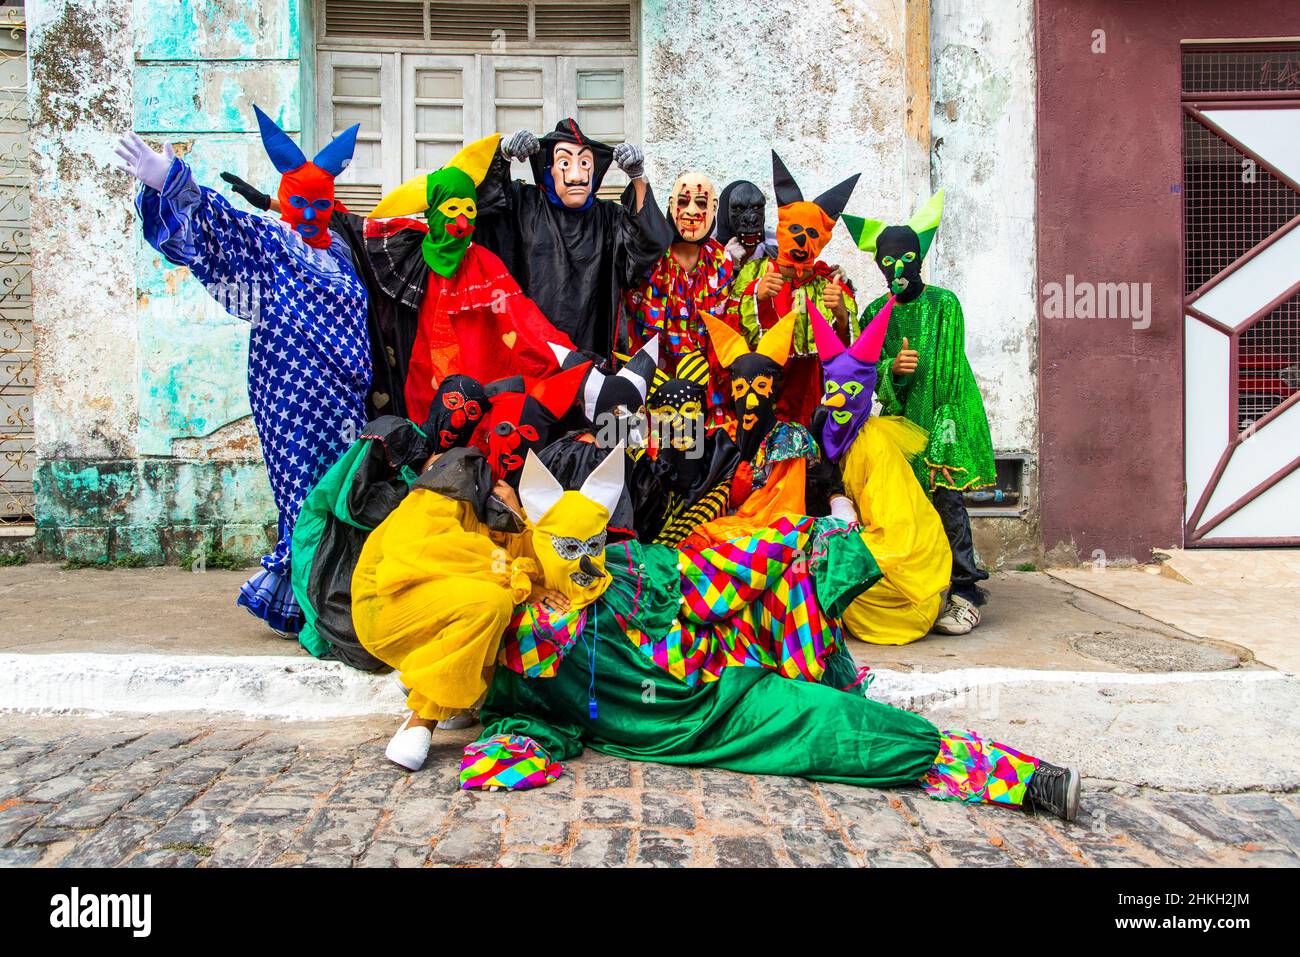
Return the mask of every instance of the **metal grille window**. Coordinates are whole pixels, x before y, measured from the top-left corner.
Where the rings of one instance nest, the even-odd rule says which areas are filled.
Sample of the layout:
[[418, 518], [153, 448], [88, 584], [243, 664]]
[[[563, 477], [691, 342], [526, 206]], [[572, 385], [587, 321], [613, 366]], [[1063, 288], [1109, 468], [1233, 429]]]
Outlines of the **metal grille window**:
[[[603, 0], [538, 0], [498, 3], [446, 3], [429, 0], [317, 0], [318, 100], [318, 142], [324, 142], [352, 123], [361, 123], [357, 158], [337, 183], [340, 197], [354, 212], [368, 212], [383, 194], [412, 176], [437, 168], [466, 143], [493, 132], [510, 133], [524, 127], [542, 134], [566, 116], [574, 116], [589, 135], [612, 144], [639, 137], [640, 122], [635, 3]], [[614, 168], [601, 189], [602, 197], [618, 196], [627, 180]], [[516, 164], [516, 176], [530, 177], [526, 164]]]
[[1247, 155], [1207, 128], [1192, 115], [1184, 114], [1184, 176], [1183, 180], [1185, 261], [1185, 292], [1191, 294], [1300, 214], [1300, 195]]
[[34, 380], [29, 219], [29, 146], [24, 12], [21, 5], [0, 7], [0, 528], [30, 523], [33, 517], [33, 493], [34, 443], [32, 397]]
[[1184, 303], [1186, 534], [1188, 544], [1300, 544], [1300, 373], [1300, 150], [1300, 42], [1257, 41], [1239, 44], [1185, 44], [1183, 51], [1183, 137]]

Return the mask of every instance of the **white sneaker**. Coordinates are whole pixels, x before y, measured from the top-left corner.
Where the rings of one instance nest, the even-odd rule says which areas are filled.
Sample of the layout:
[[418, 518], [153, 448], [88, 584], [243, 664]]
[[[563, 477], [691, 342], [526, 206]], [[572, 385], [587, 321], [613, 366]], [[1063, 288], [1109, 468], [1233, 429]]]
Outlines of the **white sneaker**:
[[424, 764], [431, 746], [432, 734], [430, 729], [424, 726], [410, 727], [410, 722], [414, 715], [413, 711], [387, 745], [385, 756], [395, 763], [412, 771], [418, 771]]
[[478, 719], [477, 713], [472, 710], [459, 713], [437, 722], [436, 727], [440, 730], [458, 730], [470, 727], [477, 723]]
[[932, 628], [934, 632], [947, 635], [967, 635], [980, 623], [981, 615], [978, 607], [968, 600], [958, 595], [950, 595], [942, 612]]

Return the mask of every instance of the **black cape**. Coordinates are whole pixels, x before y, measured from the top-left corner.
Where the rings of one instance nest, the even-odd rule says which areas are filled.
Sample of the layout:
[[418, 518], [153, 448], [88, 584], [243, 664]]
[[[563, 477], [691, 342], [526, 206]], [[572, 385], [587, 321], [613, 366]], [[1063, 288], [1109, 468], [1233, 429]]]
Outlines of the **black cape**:
[[[696, 458], [662, 453], [655, 458], [645, 454], [636, 462], [630, 481], [639, 539], [644, 543], [656, 543], [667, 528], [669, 540], [659, 543], [677, 545], [695, 526], [725, 512], [731, 481], [741, 460], [738, 448], [727, 433], [719, 429], [705, 435], [703, 454]], [[714, 500], [705, 504], [706, 495]]]
[[619, 203], [597, 199], [587, 209], [575, 210], [553, 204], [540, 186], [510, 180], [510, 162], [498, 151], [483, 182], [478, 188], [478, 212], [474, 240], [500, 257], [513, 277], [552, 323], [571, 338], [578, 349], [608, 358], [613, 353], [622, 291], [640, 287], [669, 246], [672, 233], [648, 186], [642, 210], [635, 214], [633, 187], [630, 183]]
[[331, 229], [348, 243], [358, 276], [366, 287], [368, 304], [368, 328], [372, 357], [372, 385], [367, 397], [367, 415], [372, 418], [386, 415], [407, 416], [404, 393], [410, 358], [418, 329], [419, 310], [427, 282], [428, 269], [419, 250], [424, 234], [409, 228], [388, 237], [364, 237], [365, 217], [337, 212], [331, 219]]
[[315, 625], [318, 635], [332, 647], [327, 656], [361, 670], [375, 671], [384, 664], [369, 654], [360, 643], [352, 622], [351, 579], [369, 533], [387, 518], [409, 492], [409, 478], [418, 472], [429, 454], [428, 441], [407, 418], [385, 415], [368, 423], [362, 430], [360, 459], [343, 486], [336, 489], [351, 522], [340, 520], [332, 509], [327, 514], [320, 538], [312, 554], [306, 592], [317, 617]]

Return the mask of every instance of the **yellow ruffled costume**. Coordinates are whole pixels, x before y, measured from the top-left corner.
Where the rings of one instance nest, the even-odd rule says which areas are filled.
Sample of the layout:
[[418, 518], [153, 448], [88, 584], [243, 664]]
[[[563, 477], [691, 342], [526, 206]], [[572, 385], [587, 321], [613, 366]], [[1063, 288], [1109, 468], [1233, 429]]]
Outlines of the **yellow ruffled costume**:
[[874, 644], [899, 645], [918, 640], [930, 631], [941, 608], [943, 590], [949, 585], [951, 573], [951, 550], [939, 516], [915, 476], [910, 462], [927, 446], [928, 434], [903, 417], [870, 417], [844, 456], [842, 467], [844, 486], [859, 515], [864, 538], [885, 577], [857, 598], [843, 614], [843, 623], [855, 637]]
[[537, 569], [534, 559], [522, 556], [526, 536], [492, 532], [478, 520], [471, 505], [417, 486], [367, 539], [352, 579], [353, 620], [361, 644], [373, 655], [399, 671], [402, 683], [410, 690], [406, 705], [423, 719], [440, 720], [475, 706], [488, 687], [502, 636], [516, 605], [528, 598]]

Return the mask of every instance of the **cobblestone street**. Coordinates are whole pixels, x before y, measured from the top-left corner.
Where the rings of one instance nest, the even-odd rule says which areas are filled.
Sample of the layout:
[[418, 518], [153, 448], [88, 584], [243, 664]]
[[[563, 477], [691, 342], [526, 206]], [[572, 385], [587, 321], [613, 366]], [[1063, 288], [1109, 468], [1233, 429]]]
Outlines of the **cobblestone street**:
[[513, 865], [778, 866], [1187, 866], [1300, 864], [1300, 797], [1259, 792], [1211, 795], [1168, 792], [1085, 780], [1083, 815], [1076, 825], [999, 808], [970, 808], [928, 800], [920, 792], [885, 791], [631, 762], [590, 752], [569, 764], [559, 782], [534, 792], [464, 793], [457, 786], [458, 754], [474, 732], [440, 733], [425, 770], [409, 775], [385, 761], [381, 750], [393, 725], [388, 718], [310, 724], [216, 721], [199, 717], [109, 719], [6, 716], [0, 747], [0, 866], [418, 866]]

